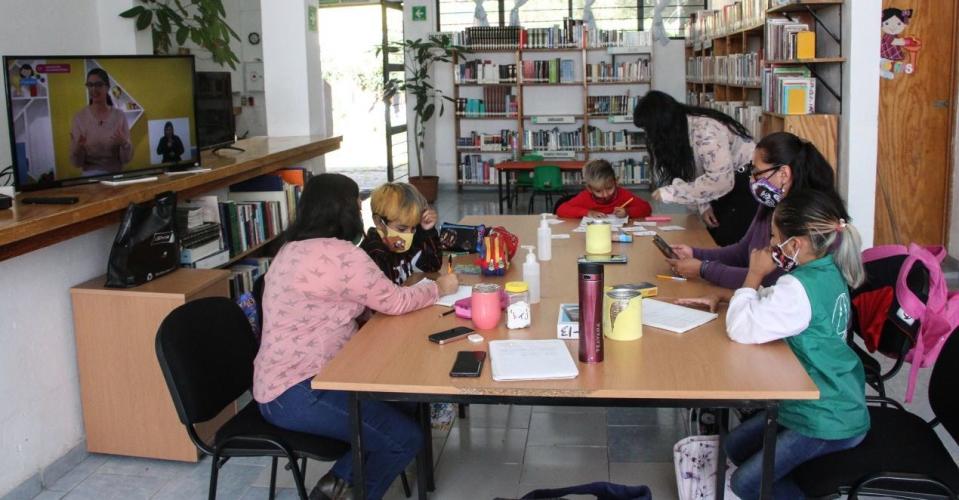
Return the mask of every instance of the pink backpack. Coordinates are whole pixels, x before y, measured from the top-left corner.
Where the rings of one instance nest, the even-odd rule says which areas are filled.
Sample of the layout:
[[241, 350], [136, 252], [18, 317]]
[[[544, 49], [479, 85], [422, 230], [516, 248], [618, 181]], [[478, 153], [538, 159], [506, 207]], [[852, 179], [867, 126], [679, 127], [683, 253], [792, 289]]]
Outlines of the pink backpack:
[[[959, 328], [959, 292], [949, 292], [941, 268], [941, 263], [947, 254], [942, 246], [925, 247], [910, 243], [908, 248], [902, 245], [884, 245], [871, 248], [863, 251], [863, 262], [867, 265], [878, 260], [904, 256], [895, 284], [895, 299], [902, 310], [899, 319], [910, 323], [914, 321], [918, 324], [914, 345], [905, 357], [911, 364], [905, 401], [910, 402], [913, 396], [919, 368], [932, 366], [949, 335]], [[921, 264], [928, 272], [928, 296], [924, 302], [907, 284], [907, 277], [916, 264]]]

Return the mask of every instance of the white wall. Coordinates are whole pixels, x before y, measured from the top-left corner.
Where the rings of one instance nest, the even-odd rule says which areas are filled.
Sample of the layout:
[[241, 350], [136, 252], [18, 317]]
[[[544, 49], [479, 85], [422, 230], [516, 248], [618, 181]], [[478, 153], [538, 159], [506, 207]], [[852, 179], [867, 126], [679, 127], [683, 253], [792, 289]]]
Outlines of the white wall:
[[[83, 435], [71, 310], [68, 291], [71, 286], [104, 273], [110, 242], [116, 228], [104, 229], [16, 258], [0, 262], [0, 390], [4, 403], [0, 407], [0, 497], [81, 442]], [[130, 21], [126, 34], [109, 12], [117, 13], [132, 4], [132, 0], [73, 0], [66, 2], [55, 0], [4, 1], [0, 9], [0, 55], [58, 54], [133, 53], [139, 44]], [[11, 165], [7, 125], [5, 118], [0, 123], [0, 165]], [[0, 115], [6, 116], [5, 104], [0, 100]]]

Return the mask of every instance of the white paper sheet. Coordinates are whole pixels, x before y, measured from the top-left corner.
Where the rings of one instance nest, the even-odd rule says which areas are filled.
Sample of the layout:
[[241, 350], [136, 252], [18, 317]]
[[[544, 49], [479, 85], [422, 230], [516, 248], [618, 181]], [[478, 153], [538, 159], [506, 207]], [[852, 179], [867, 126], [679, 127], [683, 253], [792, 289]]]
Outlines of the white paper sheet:
[[497, 381], [537, 380], [556, 379], [570, 379], [578, 376], [578, 369], [564, 341], [557, 339], [548, 340], [500, 340], [488, 342], [492, 369], [492, 379]]
[[717, 314], [668, 303], [653, 299], [644, 299], [642, 313], [643, 325], [659, 328], [678, 333], [683, 333], [709, 322], [717, 318]]
[[437, 300], [436, 305], [439, 305], [447, 307], [453, 307], [454, 303], [459, 300], [465, 298], [470, 297], [472, 292], [472, 286], [460, 285], [458, 291], [454, 294], [442, 296]]

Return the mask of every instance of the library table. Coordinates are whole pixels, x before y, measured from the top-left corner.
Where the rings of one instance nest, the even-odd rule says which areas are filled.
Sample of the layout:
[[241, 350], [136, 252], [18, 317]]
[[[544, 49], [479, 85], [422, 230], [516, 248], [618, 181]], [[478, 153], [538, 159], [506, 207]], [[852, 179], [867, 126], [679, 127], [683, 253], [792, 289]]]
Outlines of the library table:
[[[532, 327], [510, 331], [501, 323], [497, 328], [480, 332], [486, 340], [478, 345], [461, 340], [441, 346], [427, 341], [427, 335], [457, 326], [472, 326], [470, 321], [439, 314], [448, 309], [436, 305], [401, 316], [375, 315], [313, 379], [312, 388], [351, 392], [355, 492], [363, 499], [359, 403], [361, 399], [400, 401], [588, 406], [720, 407], [724, 423], [729, 408], [764, 408], [768, 415], [764, 437], [764, 477], [771, 478], [779, 401], [817, 399], [820, 393], [784, 341], [758, 345], [737, 344], [726, 337], [724, 310], [714, 321], [681, 335], [646, 326], [640, 340], [624, 342], [605, 339], [605, 361], [595, 364], [579, 363], [577, 341], [566, 341], [580, 374], [573, 380], [493, 382], [490, 368], [485, 366], [479, 378], [451, 378], [448, 374], [458, 350], [486, 350], [488, 341], [506, 339], [554, 339], [560, 303], [577, 303], [576, 258], [584, 252], [584, 233], [571, 232], [579, 223], [574, 219], [552, 226], [553, 233], [571, 233], [571, 239], [553, 240], [552, 261], [541, 262], [541, 302], [532, 306]], [[630, 257], [627, 265], [605, 265], [605, 285], [650, 281], [659, 286], [659, 299], [701, 296], [716, 288], [698, 279], [684, 282], [657, 280], [655, 275], [669, 272], [669, 267], [648, 236], [638, 236], [633, 243], [613, 243], [613, 251]], [[521, 244], [535, 244], [538, 216], [469, 216], [460, 221], [465, 224], [501, 225], [519, 236]], [[667, 241], [698, 246], [712, 246], [709, 235], [696, 216], [675, 216], [672, 223], [685, 226], [687, 230], [661, 233]], [[460, 276], [462, 284], [521, 280], [522, 251], [504, 278]], [[721, 487], [725, 472], [725, 455], [720, 455], [717, 481]], [[763, 481], [762, 498], [771, 498], [772, 481]], [[421, 480], [420, 496], [426, 498]]]
[[[505, 199], [507, 204], [507, 208], [512, 208], [510, 188], [512, 173], [524, 171], [531, 172], [538, 166], [557, 166], [564, 171], [581, 171], [586, 162], [582, 160], [553, 161], [549, 160], [535, 161], [515, 161], [512, 160], [499, 163], [495, 167], [497, 174], [497, 191], [500, 216], [503, 214], [503, 203]], [[505, 198], [503, 197], [504, 185], [505, 183]]]

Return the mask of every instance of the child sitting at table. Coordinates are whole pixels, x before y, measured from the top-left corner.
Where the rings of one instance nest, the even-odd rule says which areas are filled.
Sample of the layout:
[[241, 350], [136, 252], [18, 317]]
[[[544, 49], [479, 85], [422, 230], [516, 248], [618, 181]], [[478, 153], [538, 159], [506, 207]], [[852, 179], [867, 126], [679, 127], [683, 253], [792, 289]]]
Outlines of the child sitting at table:
[[[729, 338], [739, 343], [756, 344], [784, 339], [820, 391], [819, 400], [785, 401], [780, 404], [777, 421], [781, 429], [776, 438], [773, 498], [803, 498], [803, 494], [790, 477], [790, 472], [803, 463], [819, 456], [855, 447], [863, 440], [870, 426], [870, 418], [865, 401], [863, 367], [859, 358], [846, 343], [846, 332], [850, 317], [849, 287], [856, 288], [864, 279], [858, 231], [841, 217], [845, 212], [840, 197], [824, 191], [809, 190], [786, 197], [773, 212], [771, 246], [751, 251], [748, 275], [743, 286], [732, 294], [726, 318]], [[732, 477], [731, 488], [743, 500], [759, 498], [762, 475], [762, 448], [765, 412], [760, 412], [731, 431], [726, 442], [727, 455], [738, 467]], [[761, 288], [762, 279], [777, 268], [785, 272], [772, 287]], [[701, 303], [714, 308], [720, 297], [680, 300], [679, 303]]]
[[414, 271], [414, 264], [417, 269], [424, 272], [436, 272], [442, 267], [442, 256], [439, 236], [435, 227], [437, 220], [437, 212], [429, 207], [427, 201], [415, 187], [407, 183], [385, 183], [374, 190], [371, 195], [371, 204], [374, 226], [368, 230], [360, 246], [371, 258], [390, 280], [397, 284], [403, 284]]
[[585, 216], [602, 218], [609, 214], [622, 218], [628, 216], [632, 218], [638, 218], [647, 216], [651, 214], [651, 207], [646, 201], [618, 185], [615, 173], [610, 163], [606, 160], [596, 159], [586, 164], [583, 169], [583, 176], [585, 187], [583, 191], [557, 208], [557, 216], [564, 218], [581, 218]]

